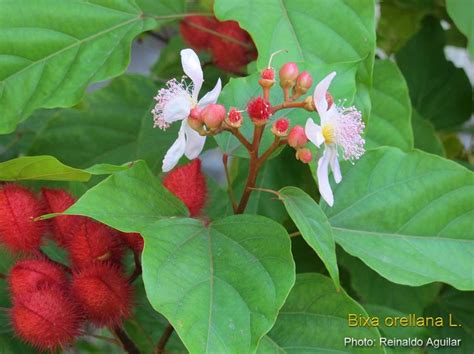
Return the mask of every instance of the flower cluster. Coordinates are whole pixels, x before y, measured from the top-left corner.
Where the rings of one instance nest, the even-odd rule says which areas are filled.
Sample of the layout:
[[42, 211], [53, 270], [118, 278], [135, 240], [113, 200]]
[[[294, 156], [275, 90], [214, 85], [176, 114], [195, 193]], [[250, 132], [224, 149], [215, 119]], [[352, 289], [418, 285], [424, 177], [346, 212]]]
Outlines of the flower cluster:
[[[138, 261], [144, 246], [143, 238], [137, 233], [121, 233], [91, 219], [81, 216], [60, 215], [48, 221], [34, 220], [45, 213], [62, 213], [76, 201], [66, 190], [43, 188], [40, 196], [19, 185], [7, 184], [0, 188], [0, 242], [12, 253], [22, 256], [9, 271], [8, 280], [12, 306], [10, 316], [15, 333], [23, 340], [41, 350], [54, 350], [71, 344], [81, 333], [81, 327], [87, 323], [100, 327], [114, 328], [132, 314], [133, 294], [132, 282], [138, 274], [126, 275], [122, 265], [125, 248], [130, 248]], [[192, 217], [200, 215], [205, 204], [207, 193], [206, 181], [201, 171], [200, 160], [196, 159], [188, 165], [175, 169], [164, 179], [163, 184], [187, 206]], [[70, 266], [53, 261], [41, 250], [42, 243], [47, 236], [67, 252]]]
[[[221, 90], [220, 79], [214, 89], [199, 100], [198, 95], [203, 79], [199, 59], [191, 49], [186, 49], [181, 52], [183, 70], [194, 84], [188, 86], [182, 81], [170, 80], [154, 99], [158, 102], [152, 112], [157, 127], [165, 128], [175, 121], [182, 120], [182, 125], [176, 141], [167, 152], [163, 161], [163, 171], [168, 172], [176, 165], [183, 154], [190, 159], [197, 157], [203, 149], [205, 137], [227, 131], [234, 135], [248, 150], [251, 160], [251, 167], [258, 170], [262, 163], [280, 146], [286, 144], [296, 150], [296, 158], [304, 163], [310, 163], [318, 149], [324, 147], [317, 164], [317, 178], [321, 197], [331, 206], [335, 203], [329, 180], [329, 169], [333, 173], [335, 182], [339, 183], [342, 179], [339, 163], [339, 155], [352, 162], [363, 156], [365, 142], [362, 136], [365, 127], [360, 113], [354, 106], [346, 107], [335, 104], [332, 96], [328, 91], [330, 85], [337, 73], [332, 72], [316, 85], [313, 95], [298, 100], [310, 90], [313, 84], [313, 78], [308, 71], [300, 72], [297, 63], [287, 62], [279, 69], [278, 77], [283, 96], [282, 104], [272, 105], [269, 100], [270, 92], [276, 81], [275, 70], [270, 66], [273, 54], [267, 67], [262, 71], [258, 82], [263, 90], [262, 96], [250, 98], [244, 111], [231, 106], [227, 114], [225, 107], [216, 103]], [[291, 126], [291, 120], [281, 116], [271, 123], [271, 131], [275, 137], [275, 142], [260, 156], [259, 147], [265, 127], [277, 112], [288, 108], [297, 108], [312, 112], [317, 111], [320, 120], [318, 125], [312, 118], [308, 118], [304, 127], [300, 125]], [[245, 121], [242, 112], [246, 112], [254, 126], [254, 140], [249, 142], [239, 129]], [[241, 207], [234, 210], [240, 213], [248, 200], [248, 195], [254, 186], [255, 178], [249, 178], [241, 203]], [[250, 176], [254, 176], [259, 171], [251, 171]]]

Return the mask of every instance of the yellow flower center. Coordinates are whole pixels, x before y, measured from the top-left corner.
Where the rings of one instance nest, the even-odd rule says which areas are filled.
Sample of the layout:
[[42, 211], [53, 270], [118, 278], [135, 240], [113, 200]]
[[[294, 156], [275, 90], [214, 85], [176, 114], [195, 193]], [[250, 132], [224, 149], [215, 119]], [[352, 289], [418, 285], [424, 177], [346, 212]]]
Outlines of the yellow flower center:
[[335, 131], [333, 125], [329, 124], [324, 124], [326, 125], [322, 126], [322, 134], [325, 140], [325, 143], [328, 144], [333, 144], [335, 141]]

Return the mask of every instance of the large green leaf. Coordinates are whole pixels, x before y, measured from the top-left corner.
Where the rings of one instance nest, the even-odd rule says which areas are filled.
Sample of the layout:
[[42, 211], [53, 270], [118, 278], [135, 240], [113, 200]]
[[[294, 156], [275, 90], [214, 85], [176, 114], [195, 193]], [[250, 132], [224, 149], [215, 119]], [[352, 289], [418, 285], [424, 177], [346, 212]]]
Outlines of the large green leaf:
[[406, 83], [396, 64], [388, 60], [377, 60], [374, 65], [373, 82], [373, 86], [370, 92], [370, 96], [372, 104], [372, 109], [371, 118], [366, 131], [367, 148], [385, 145], [394, 146], [406, 151], [413, 149], [413, 135], [411, 123], [411, 104]]
[[472, 57], [474, 57], [474, 23], [472, 15], [474, 5], [471, 0], [447, 0], [446, 3], [447, 10], [449, 14], [461, 32], [465, 34], [468, 39], [468, 49]]
[[140, 9], [132, 0], [99, 0], [85, 1], [39, 0], [34, 2], [27, 0], [0, 0], [0, 7], [0, 48], [2, 64], [0, 68], [0, 133], [7, 133], [13, 131], [17, 123], [25, 119], [36, 109], [42, 107], [49, 108], [71, 106], [79, 101], [89, 83], [97, 82], [122, 73], [125, 69], [129, 61], [131, 42], [136, 35], [154, 26], [155, 20], [145, 18]]
[[414, 109], [412, 111], [412, 119], [411, 119], [413, 131], [414, 139], [414, 146], [418, 149], [434, 154], [439, 155], [444, 157], [446, 155], [443, 144], [440, 139], [435, 130], [431, 122], [425, 119]]
[[67, 181], [74, 181], [87, 182], [94, 175], [110, 174], [116, 172], [126, 170], [129, 166], [118, 166], [107, 164], [101, 164], [95, 165], [87, 169], [79, 169], [68, 166], [64, 164], [54, 157], [45, 155], [43, 156], [25, 156], [10, 160], [0, 163], [0, 180], [7, 181], [32, 180]]
[[[313, 66], [301, 64], [301, 68], [310, 72], [316, 83], [332, 71], [336, 71], [338, 75], [335, 78], [329, 90], [334, 97], [336, 101], [346, 99], [346, 105], [352, 104], [356, 90], [356, 85], [355, 76], [357, 67], [356, 63], [343, 63], [330, 66], [326, 65]], [[245, 110], [250, 99], [262, 94], [262, 90], [258, 83], [260, 77], [259, 73], [255, 73], [247, 77], [235, 79], [231, 79], [222, 92], [218, 101], [228, 107], [237, 107], [238, 109]], [[274, 136], [271, 132], [271, 122], [282, 116], [290, 118], [292, 126], [297, 124], [304, 125], [309, 116], [313, 116], [314, 119], [317, 113], [294, 108], [290, 109], [283, 109], [273, 115], [263, 135], [260, 148], [260, 153], [268, 148], [273, 141]], [[222, 150], [228, 154], [240, 157], [248, 158], [248, 152], [236, 138], [229, 133], [225, 132], [216, 136], [215, 138]], [[249, 140], [252, 140], [254, 125], [244, 111], [244, 122], [240, 129], [241, 133]], [[283, 102], [283, 94], [280, 88], [277, 86], [271, 91], [270, 100], [271, 105], [276, 105]], [[314, 87], [308, 92], [308, 96], [313, 93]]]
[[356, 61], [361, 62], [358, 73], [358, 104], [367, 117], [370, 111], [370, 101], [368, 101], [368, 90], [371, 84], [371, 78], [375, 46], [375, 5], [373, 0], [290, 0], [248, 0], [244, 1], [216, 0], [214, 6], [215, 14], [222, 19], [233, 19], [239, 21], [240, 25], [250, 33], [256, 45], [259, 54], [257, 64], [259, 69], [266, 67], [271, 54], [282, 49], [288, 50], [288, 54], [280, 54], [274, 58], [273, 66], [278, 69], [283, 62], [292, 61], [305, 62], [316, 65]]
[[168, 319], [174, 327], [190, 353], [254, 353], [259, 340], [273, 326], [279, 310], [283, 304], [294, 282], [294, 263], [291, 255], [290, 242], [287, 232], [283, 227], [269, 219], [260, 216], [240, 215], [228, 217], [205, 226], [201, 221], [192, 219], [163, 219], [151, 226], [142, 234], [145, 239], [145, 248], [142, 256], [143, 276], [148, 298], [154, 308]]
[[167, 190], [151, 172], [143, 161], [139, 161], [131, 168], [125, 171], [116, 173], [89, 190], [72, 206], [64, 214], [72, 215], [81, 215], [90, 217], [121, 231], [128, 232], [139, 232], [162, 217], [181, 216], [187, 215], [187, 210], [180, 200]]
[[[356, 314], [362, 316], [368, 316], [363, 308], [343, 291], [337, 291], [329, 278], [316, 273], [298, 274], [296, 283], [289, 295], [285, 304], [279, 314], [277, 321], [271, 331], [262, 341], [258, 351], [259, 354], [282, 353], [302, 354], [317, 353], [385, 353], [384, 349], [378, 346], [379, 332], [375, 327], [348, 327], [348, 314]], [[343, 344], [346, 337], [357, 339], [366, 339], [374, 341], [374, 346], [357, 347]]]
[[116, 79], [107, 87], [87, 95], [81, 107], [57, 111], [38, 134], [30, 149], [29, 154], [52, 154], [64, 162], [76, 166], [83, 167], [102, 162], [115, 163], [123, 163], [140, 159], [145, 159], [154, 172], [161, 170], [161, 162], [164, 155], [177, 137], [178, 124], [173, 125], [170, 129], [164, 132], [158, 129], [153, 129], [153, 120], [150, 111], [155, 102], [153, 97], [157, 89], [155, 84], [150, 80], [139, 75], [126, 75]]
[[428, 17], [424, 22], [422, 29], [396, 54], [397, 62], [407, 82], [413, 106], [423, 118], [430, 120], [438, 130], [458, 125], [469, 119], [472, 109], [472, 89], [467, 76], [463, 69], [456, 68], [452, 62], [446, 60], [444, 53], [445, 38], [443, 30], [438, 20]]
[[300, 232], [305, 241], [310, 245], [322, 260], [329, 272], [337, 288], [339, 288], [339, 273], [337, 264], [334, 239], [331, 227], [326, 216], [318, 205], [310, 196], [300, 189], [295, 187], [285, 187], [278, 192], [279, 197], [283, 202], [287, 211]]
[[343, 165], [343, 181], [335, 187], [335, 207], [322, 206], [333, 228], [336, 241], [349, 253], [360, 258], [369, 266], [388, 279], [397, 283], [415, 286], [437, 281], [446, 282], [461, 290], [474, 289], [474, 281], [471, 264], [474, 253], [474, 230], [471, 225], [474, 212], [474, 173], [454, 162], [419, 151], [405, 153], [395, 148], [379, 148], [369, 151], [354, 167], [347, 163]]

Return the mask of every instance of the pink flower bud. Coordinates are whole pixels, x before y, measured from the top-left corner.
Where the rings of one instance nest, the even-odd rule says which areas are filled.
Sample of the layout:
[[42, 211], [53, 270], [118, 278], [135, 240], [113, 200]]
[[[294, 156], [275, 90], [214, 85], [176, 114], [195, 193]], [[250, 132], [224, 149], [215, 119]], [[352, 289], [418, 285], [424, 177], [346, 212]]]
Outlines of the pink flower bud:
[[288, 132], [289, 126], [289, 120], [285, 118], [280, 118], [274, 122], [272, 128], [272, 132], [277, 136], [286, 136]]
[[215, 129], [220, 127], [226, 116], [226, 110], [223, 105], [215, 104], [210, 104], [204, 108], [201, 112], [201, 119], [206, 125], [209, 129]]
[[310, 163], [312, 159], [312, 155], [311, 151], [307, 148], [302, 148], [297, 150], [296, 157], [299, 160], [304, 163]]
[[305, 94], [311, 87], [313, 83], [313, 79], [311, 75], [306, 71], [304, 71], [297, 77], [296, 81], [296, 85], [295, 90], [299, 95]]
[[241, 126], [243, 118], [241, 112], [240, 112], [235, 108], [231, 108], [228, 115], [227, 122], [229, 125], [235, 128], [237, 128]]
[[192, 109], [191, 110], [188, 119], [188, 125], [193, 129], [198, 132], [202, 132], [203, 130], [203, 122], [201, 118], [201, 114], [202, 110], [197, 106]]
[[297, 64], [293, 62], [289, 62], [285, 64], [284, 64], [280, 70], [279, 74], [280, 82], [280, 86], [283, 88], [290, 88], [294, 86], [299, 73], [299, 70]]
[[288, 145], [289, 145], [294, 148], [298, 148], [302, 147], [306, 144], [308, 140], [307, 138], [303, 127], [299, 125], [295, 125], [291, 130], [288, 136]]
[[332, 96], [327, 90], [326, 95], [326, 99], [328, 106], [328, 110], [331, 107], [334, 101]]

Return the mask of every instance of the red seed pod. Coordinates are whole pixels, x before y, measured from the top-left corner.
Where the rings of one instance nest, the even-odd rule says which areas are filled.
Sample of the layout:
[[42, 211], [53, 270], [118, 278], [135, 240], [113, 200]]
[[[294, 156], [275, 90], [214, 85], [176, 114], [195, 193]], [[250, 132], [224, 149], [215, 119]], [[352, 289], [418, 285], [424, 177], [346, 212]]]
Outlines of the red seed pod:
[[226, 123], [232, 127], [237, 128], [238, 128], [242, 125], [243, 119], [242, 113], [235, 108], [231, 108], [229, 111], [228, 116], [226, 120]]
[[73, 299], [68, 296], [65, 292], [55, 287], [40, 290], [20, 296], [13, 301], [13, 306], [11, 310], [11, 319], [15, 333], [23, 340], [29, 344], [41, 350], [48, 350], [53, 351], [72, 343], [79, 332], [81, 321], [80, 313]]
[[[66, 247], [70, 239], [74, 233], [74, 229], [85, 219], [80, 216], [57, 216], [49, 221], [50, 223], [54, 239], [61, 247]], [[42, 188], [42, 194], [44, 202], [49, 213], [62, 213], [75, 203], [75, 198], [73, 197], [66, 191], [61, 189], [56, 189]]]
[[237, 73], [241, 71], [243, 67], [251, 61], [255, 53], [255, 48], [251, 39], [247, 32], [242, 29], [236, 21], [225, 21], [218, 24], [214, 30], [222, 36], [211, 36], [210, 47], [213, 57], [215, 65], [224, 70]]
[[298, 149], [296, 153], [296, 158], [302, 162], [305, 163], [310, 163], [312, 160], [312, 155], [311, 151], [307, 148], [300, 148], [302, 149]]
[[220, 127], [226, 116], [226, 110], [224, 106], [219, 104], [209, 104], [203, 109], [201, 113], [201, 117], [203, 121], [209, 129], [216, 129]]
[[288, 62], [283, 65], [279, 71], [280, 85], [283, 88], [291, 88], [295, 85], [297, 77], [298, 77], [299, 71], [297, 64], [293, 62]]
[[248, 114], [252, 120], [256, 124], [265, 124], [271, 115], [271, 107], [268, 101], [261, 97], [258, 97], [248, 102], [247, 109]]
[[67, 248], [70, 258], [75, 269], [79, 269], [88, 265], [96, 263], [110, 262], [116, 264], [120, 264], [122, 256], [122, 243], [117, 231], [110, 228], [105, 225], [89, 219], [84, 219], [75, 230], [73, 237]]
[[218, 23], [217, 19], [213, 17], [203, 16], [187, 16], [180, 24], [180, 31], [183, 38], [186, 43], [196, 50], [208, 49], [210, 42], [212, 34], [205, 30], [214, 30]]
[[144, 245], [144, 240], [142, 236], [138, 233], [120, 233], [120, 235], [122, 239], [130, 249], [132, 249], [135, 253], [139, 253], [143, 251]]
[[192, 217], [197, 216], [202, 212], [207, 198], [207, 187], [205, 177], [201, 170], [201, 160], [196, 159], [187, 164], [174, 169], [163, 179], [163, 185], [174, 194], [187, 206]]
[[261, 73], [261, 78], [267, 80], [274, 80], [275, 78], [275, 73], [273, 69], [274, 68], [265, 68]]
[[45, 221], [34, 221], [33, 219], [45, 213], [41, 203], [32, 192], [22, 186], [11, 184], [5, 184], [0, 190], [0, 240], [11, 252], [31, 252], [38, 251], [40, 247], [42, 236], [45, 231], [46, 227]]
[[72, 284], [72, 292], [77, 302], [89, 320], [94, 324], [98, 326], [115, 326], [120, 324], [123, 319], [129, 317], [132, 311], [132, 288], [127, 279], [121, 272], [119, 268], [109, 264], [94, 264], [73, 275]]
[[289, 124], [289, 120], [285, 118], [279, 118], [273, 123], [272, 130], [273, 134], [280, 137], [285, 136], [288, 134]]
[[17, 297], [27, 293], [34, 292], [41, 289], [56, 287], [63, 290], [68, 287], [68, 279], [64, 269], [58, 265], [46, 260], [36, 259], [18, 261], [10, 271], [8, 279], [9, 287], [13, 297]]
[[307, 142], [308, 140], [307, 138], [303, 127], [299, 125], [295, 125], [291, 130], [288, 136], [288, 145], [289, 145], [294, 148], [300, 148], [304, 146]]

